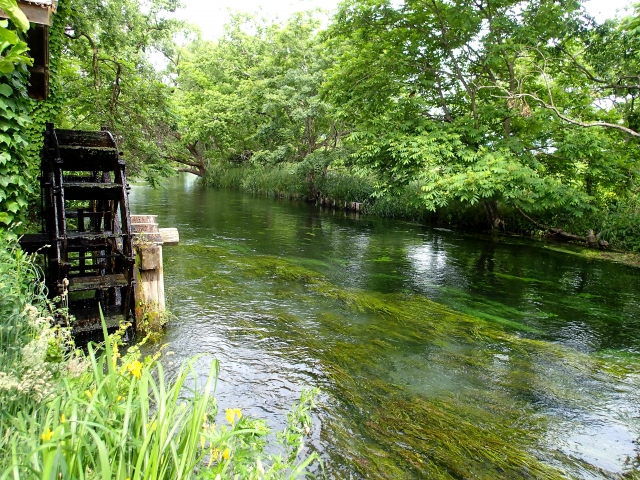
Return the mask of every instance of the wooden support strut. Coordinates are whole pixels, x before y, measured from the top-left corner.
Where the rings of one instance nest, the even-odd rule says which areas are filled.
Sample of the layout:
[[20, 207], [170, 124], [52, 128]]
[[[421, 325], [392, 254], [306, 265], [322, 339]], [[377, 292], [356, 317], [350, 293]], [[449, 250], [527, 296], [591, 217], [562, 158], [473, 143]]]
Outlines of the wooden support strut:
[[157, 215], [131, 215], [131, 225], [134, 236], [134, 245], [136, 253], [136, 262], [134, 270], [134, 274], [137, 280], [134, 289], [136, 317], [142, 319], [146, 312], [152, 311], [161, 315], [166, 311], [163, 268], [163, 245], [177, 245], [180, 239], [177, 228], [158, 229]]

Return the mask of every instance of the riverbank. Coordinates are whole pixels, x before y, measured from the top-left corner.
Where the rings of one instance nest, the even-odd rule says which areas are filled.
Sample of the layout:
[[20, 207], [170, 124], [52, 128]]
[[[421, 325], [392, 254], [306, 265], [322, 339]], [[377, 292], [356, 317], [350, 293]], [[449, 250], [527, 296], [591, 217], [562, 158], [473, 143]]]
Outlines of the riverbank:
[[[218, 406], [213, 396], [219, 368], [216, 358], [202, 356], [185, 360], [177, 372], [165, 377], [163, 364], [171, 360], [161, 349], [151, 356], [143, 357], [139, 349], [146, 341], [134, 346], [126, 345], [122, 339], [124, 329], [109, 337], [99, 346], [89, 346], [87, 353], [75, 349], [69, 332], [54, 325], [54, 317], [65, 314], [64, 310], [57, 312], [47, 300], [40, 274], [33, 257], [23, 253], [15, 242], [0, 233], [0, 432], [0, 474], [14, 478], [93, 478], [92, 471], [101, 478], [122, 480], [147, 478], [204, 479], [241, 477], [246, 478], [267, 474], [279, 479], [297, 475], [318, 459], [315, 454], [304, 456], [304, 431], [309, 428], [309, 411], [314, 405], [313, 392], [306, 392], [290, 414], [290, 422], [280, 438], [288, 439], [279, 447], [280, 454], [266, 453], [269, 430], [264, 421], [244, 415], [237, 405]], [[209, 365], [207, 374], [196, 380], [195, 361]], [[190, 395], [183, 395], [188, 384]]]
[[[305, 170], [296, 164], [282, 164], [274, 166], [239, 165], [219, 163], [211, 166], [201, 180], [204, 185], [222, 188], [231, 188], [258, 195], [306, 201], [334, 208], [355, 211], [384, 218], [395, 218], [413, 220], [436, 226], [475, 231], [489, 231], [486, 211], [480, 203], [473, 205], [453, 202], [434, 211], [427, 209], [421, 200], [422, 191], [420, 183], [414, 182], [391, 193], [377, 193], [375, 177], [357, 175], [343, 168], [317, 172]], [[562, 212], [540, 212], [535, 225], [512, 207], [498, 203], [501, 222], [495, 232], [521, 236], [527, 238], [542, 239], [552, 235], [544, 225], [561, 226], [563, 231], [585, 237], [593, 229], [599, 240], [604, 240], [610, 245], [608, 250], [581, 249], [582, 254], [594, 258], [606, 259], [634, 266], [639, 266], [638, 254], [640, 250], [640, 199], [635, 197], [605, 208], [595, 208], [579, 218]], [[567, 243], [569, 251], [575, 255], [578, 250]], [[573, 245], [582, 245], [574, 240]]]
[[640, 254], [632, 252], [608, 251], [590, 249], [572, 245], [559, 246], [555, 245], [545, 245], [544, 248], [551, 250], [592, 260], [598, 260], [612, 262], [621, 264], [636, 268], [640, 268]]

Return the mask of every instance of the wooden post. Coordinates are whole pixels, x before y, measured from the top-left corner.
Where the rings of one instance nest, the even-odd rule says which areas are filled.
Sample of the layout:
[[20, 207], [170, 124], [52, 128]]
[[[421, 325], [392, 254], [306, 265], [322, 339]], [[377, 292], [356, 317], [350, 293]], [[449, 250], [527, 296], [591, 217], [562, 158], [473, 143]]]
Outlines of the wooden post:
[[178, 243], [179, 237], [177, 229], [162, 229], [168, 231], [161, 235], [157, 222], [157, 215], [131, 215], [131, 225], [134, 236], [134, 244], [136, 259], [134, 271], [136, 282], [134, 290], [135, 300], [136, 322], [139, 329], [146, 333], [151, 333], [163, 326], [165, 322], [166, 312], [163, 269], [163, 237], [167, 237], [168, 245], [174, 245]]

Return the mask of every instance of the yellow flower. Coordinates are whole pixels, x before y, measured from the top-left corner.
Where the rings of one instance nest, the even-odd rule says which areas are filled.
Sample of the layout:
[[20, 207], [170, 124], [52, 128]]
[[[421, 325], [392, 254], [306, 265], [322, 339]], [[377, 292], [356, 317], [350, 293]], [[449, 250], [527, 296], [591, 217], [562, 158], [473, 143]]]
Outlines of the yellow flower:
[[90, 399], [95, 395], [96, 391], [96, 389], [93, 389], [93, 391], [87, 390], [84, 392], [86, 396]]
[[222, 451], [222, 456], [225, 460], [229, 459], [230, 453], [228, 448], [225, 448], [223, 452]]
[[117, 364], [117, 360], [120, 356], [118, 349], [118, 345], [119, 344], [115, 343], [113, 345], [112, 364], [114, 369], [116, 368]]
[[205, 446], [205, 437], [203, 436], [201, 436], [200, 441], [200, 445], [202, 450], [204, 450]]
[[228, 422], [232, 425], [235, 423], [235, 413], [233, 409], [226, 409], [226, 418]]
[[66, 422], [66, 418], [64, 414], [62, 414], [60, 418], [60, 423], [63, 424]]
[[41, 435], [41, 439], [45, 442], [50, 441], [53, 436], [53, 432], [49, 429], [51, 428], [47, 428], [43, 434]]
[[208, 468], [210, 468], [214, 461], [217, 461], [220, 453], [219, 447], [214, 449], [210, 450], [210, 456], [208, 464]]
[[235, 423], [235, 417], [237, 416], [238, 420], [242, 417], [242, 413], [240, 409], [227, 409], [226, 412], [226, 418], [229, 423], [233, 426]]
[[120, 402], [121, 401], [123, 397], [119, 395], [117, 398], [117, 401]]
[[136, 360], [128, 364], [127, 367], [128, 371], [135, 377], [139, 379], [141, 375], [142, 367], [142, 363]]

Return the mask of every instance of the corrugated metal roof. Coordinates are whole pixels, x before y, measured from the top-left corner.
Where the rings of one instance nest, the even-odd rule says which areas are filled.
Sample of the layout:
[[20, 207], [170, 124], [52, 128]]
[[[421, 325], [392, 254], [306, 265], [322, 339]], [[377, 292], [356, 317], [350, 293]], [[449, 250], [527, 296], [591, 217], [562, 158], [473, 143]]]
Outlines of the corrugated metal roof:
[[58, 0], [19, 0], [17, 4], [26, 4], [36, 6], [40, 6], [44, 8], [51, 8], [55, 13], [56, 7], [57, 9]]

